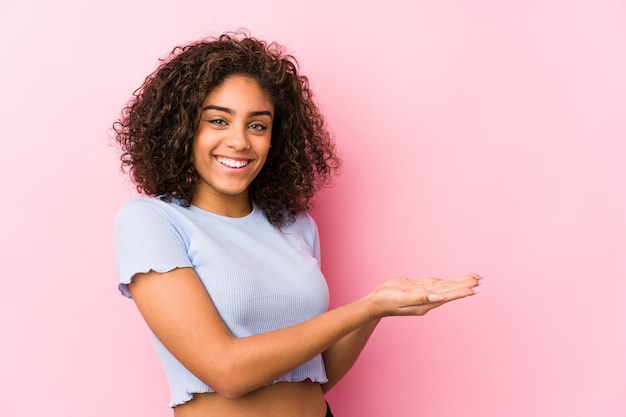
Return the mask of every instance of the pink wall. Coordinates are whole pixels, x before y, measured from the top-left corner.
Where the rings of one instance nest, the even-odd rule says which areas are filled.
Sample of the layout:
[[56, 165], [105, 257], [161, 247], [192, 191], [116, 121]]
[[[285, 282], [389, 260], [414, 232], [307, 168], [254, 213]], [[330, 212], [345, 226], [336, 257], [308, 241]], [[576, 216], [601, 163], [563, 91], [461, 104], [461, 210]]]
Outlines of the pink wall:
[[169, 416], [165, 381], [146, 329], [132, 303], [117, 295], [110, 228], [118, 206], [132, 194], [132, 186], [118, 173], [115, 151], [106, 144], [107, 130], [126, 98], [173, 45], [205, 35], [246, 26], [257, 36], [283, 42], [299, 57], [315, 88], [345, 157], [345, 167], [335, 187], [321, 194], [315, 214], [322, 232], [324, 265], [336, 305], [366, 294], [382, 278], [396, 275], [449, 277], [476, 270], [488, 278], [479, 295], [422, 318], [389, 319], [382, 323], [354, 369], [328, 397], [337, 416], [518, 417], [626, 416], [623, 392], [626, 385], [626, 163], [626, 5], [622, 0], [430, 1], [343, 2], [319, 0], [303, 6], [293, 1], [180, 2], [111, 0], [99, 3], [60, 0], [38, 4], [1, 3], [0, 134], [3, 145], [0, 168], [5, 190], [2, 226], [3, 289], [0, 293], [0, 415], [50, 417]]

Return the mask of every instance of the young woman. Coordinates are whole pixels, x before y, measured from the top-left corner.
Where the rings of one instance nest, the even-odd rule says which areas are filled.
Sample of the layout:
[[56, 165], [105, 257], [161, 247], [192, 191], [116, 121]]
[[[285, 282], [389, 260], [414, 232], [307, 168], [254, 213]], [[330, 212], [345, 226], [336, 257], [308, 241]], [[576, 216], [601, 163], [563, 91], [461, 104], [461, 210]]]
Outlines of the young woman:
[[316, 190], [325, 185], [339, 165], [330, 136], [304, 76], [298, 73], [297, 61], [276, 44], [269, 44], [242, 34], [229, 34], [176, 48], [136, 92], [114, 127], [122, 152], [122, 166], [127, 168], [141, 195], [122, 206], [115, 224], [115, 246], [121, 293], [133, 299], [150, 328], [170, 386], [175, 417], [315, 417], [332, 416], [323, 394], [335, 385], [352, 366], [379, 320], [386, 316], [422, 315], [444, 303], [474, 294], [479, 278], [475, 273], [451, 280], [394, 278], [383, 282], [367, 296], [328, 312], [328, 288], [319, 267], [319, 239], [315, 223], [307, 213]]

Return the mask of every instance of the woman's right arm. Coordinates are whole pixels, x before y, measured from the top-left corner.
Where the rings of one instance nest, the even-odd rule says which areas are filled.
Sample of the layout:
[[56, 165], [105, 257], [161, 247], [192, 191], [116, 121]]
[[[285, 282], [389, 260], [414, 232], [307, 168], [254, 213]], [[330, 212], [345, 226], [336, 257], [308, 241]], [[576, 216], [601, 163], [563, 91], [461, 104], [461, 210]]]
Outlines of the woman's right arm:
[[[470, 276], [461, 286], [455, 281], [437, 280], [437, 287], [430, 285], [402, 285], [400, 280], [388, 286], [383, 285], [367, 296], [354, 302], [329, 311], [297, 325], [274, 331], [243, 338], [236, 338], [229, 330], [221, 318], [200, 280], [192, 268], [179, 268], [164, 273], [150, 272], [135, 275], [128, 288], [146, 322], [165, 347], [191, 372], [225, 398], [237, 398], [266, 384], [328, 349], [349, 333], [370, 322], [391, 315], [422, 315], [427, 311], [448, 301], [471, 295], [477, 280]], [[421, 281], [406, 280], [413, 283]]]

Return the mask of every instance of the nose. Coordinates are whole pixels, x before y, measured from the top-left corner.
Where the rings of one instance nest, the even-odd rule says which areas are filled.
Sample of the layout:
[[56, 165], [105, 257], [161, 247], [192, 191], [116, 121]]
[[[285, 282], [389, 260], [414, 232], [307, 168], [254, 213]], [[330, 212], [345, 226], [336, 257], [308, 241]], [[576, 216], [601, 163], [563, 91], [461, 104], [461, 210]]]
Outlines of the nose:
[[246, 128], [242, 127], [240, 128], [232, 129], [230, 133], [232, 133], [228, 137], [226, 143], [227, 146], [234, 150], [239, 151], [250, 149], [250, 141], [248, 140]]

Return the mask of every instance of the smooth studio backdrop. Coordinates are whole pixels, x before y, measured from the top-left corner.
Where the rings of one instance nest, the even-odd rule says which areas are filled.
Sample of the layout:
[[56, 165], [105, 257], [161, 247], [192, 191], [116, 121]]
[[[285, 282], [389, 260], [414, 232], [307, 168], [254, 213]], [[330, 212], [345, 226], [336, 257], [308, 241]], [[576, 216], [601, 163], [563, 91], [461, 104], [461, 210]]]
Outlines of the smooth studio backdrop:
[[454, 276], [475, 271], [487, 276], [480, 294], [419, 318], [384, 319], [352, 372], [327, 396], [337, 416], [512, 417], [620, 417], [626, 415], [626, 279], [626, 4], [623, 0], [327, 1], [106, 1], [3, 1], [0, 5], [0, 115], [0, 171], [4, 192], [1, 222], [2, 290], [0, 294], [0, 415], [10, 417], [169, 417], [167, 385], [147, 330], [132, 302], [118, 295], [112, 244], [112, 222], [121, 203], [134, 195], [133, 186], [119, 171], [116, 150], [108, 143], [108, 130], [131, 93], [175, 45], [245, 26], [255, 36], [280, 42], [298, 57], [313, 86], [346, 161], [334, 187], [321, 193], [314, 211], [322, 236], [324, 266], [335, 306], [365, 295], [382, 279], [393, 276]]

